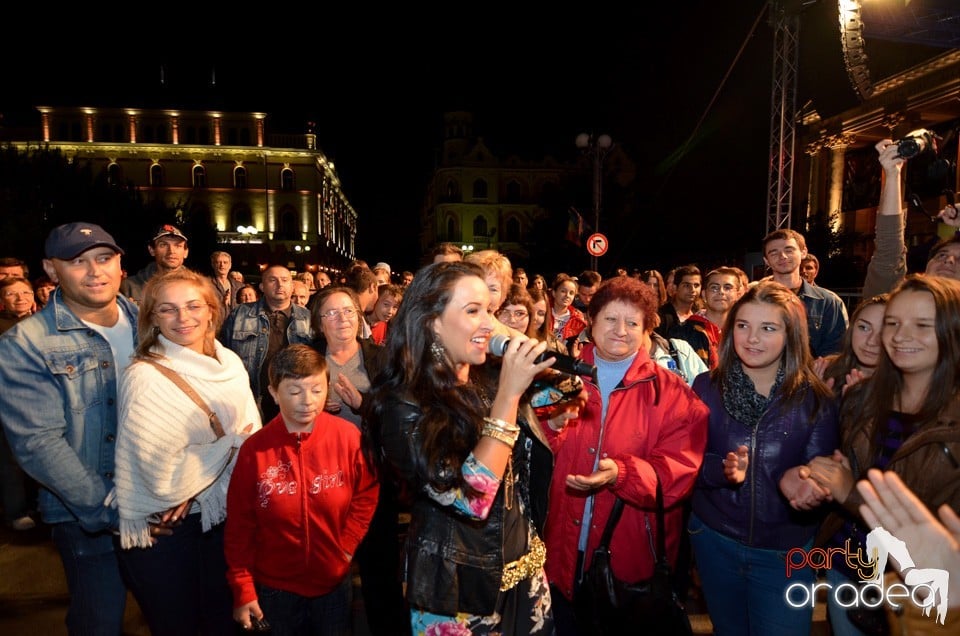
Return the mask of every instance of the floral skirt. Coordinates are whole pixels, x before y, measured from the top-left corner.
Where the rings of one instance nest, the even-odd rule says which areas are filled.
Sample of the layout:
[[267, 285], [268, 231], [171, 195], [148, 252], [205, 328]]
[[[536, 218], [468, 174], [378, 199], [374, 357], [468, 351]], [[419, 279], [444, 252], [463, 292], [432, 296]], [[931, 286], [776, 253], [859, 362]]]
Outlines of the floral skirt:
[[474, 635], [505, 636], [535, 634], [550, 636], [554, 634], [554, 627], [549, 586], [544, 572], [541, 568], [540, 573], [518, 583], [514, 588], [500, 594], [494, 613], [488, 616], [481, 616], [461, 613], [454, 616], [447, 616], [416, 610], [411, 611], [412, 636], [467, 636]]

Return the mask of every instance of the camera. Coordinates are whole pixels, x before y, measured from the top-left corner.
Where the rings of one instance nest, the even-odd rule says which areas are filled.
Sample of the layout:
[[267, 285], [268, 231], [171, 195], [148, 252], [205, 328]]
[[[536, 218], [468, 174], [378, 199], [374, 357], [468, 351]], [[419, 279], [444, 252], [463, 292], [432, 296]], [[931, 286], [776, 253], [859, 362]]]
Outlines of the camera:
[[920, 154], [929, 148], [936, 148], [935, 136], [931, 131], [924, 129], [919, 129], [910, 132], [907, 136], [895, 142], [898, 150], [898, 157], [906, 159], [910, 159]]

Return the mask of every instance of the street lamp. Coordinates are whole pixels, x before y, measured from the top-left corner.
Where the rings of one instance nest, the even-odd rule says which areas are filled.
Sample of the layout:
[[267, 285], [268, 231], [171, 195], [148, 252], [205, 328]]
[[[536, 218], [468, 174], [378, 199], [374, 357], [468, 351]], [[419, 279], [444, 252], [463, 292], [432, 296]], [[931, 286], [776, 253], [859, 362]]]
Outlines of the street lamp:
[[[594, 222], [594, 232], [599, 232], [599, 221], [602, 186], [601, 179], [601, 167], [602, 161], [611, 148], [613, 143], [611, 137], [606, 134], [597, 135], [582, 133], [577, 136], [575, 141], [576, 147], [583, 151], [593, 159], [593, 200]], [[597, 256], [591, 256], [591, 269], [598, 272]]]

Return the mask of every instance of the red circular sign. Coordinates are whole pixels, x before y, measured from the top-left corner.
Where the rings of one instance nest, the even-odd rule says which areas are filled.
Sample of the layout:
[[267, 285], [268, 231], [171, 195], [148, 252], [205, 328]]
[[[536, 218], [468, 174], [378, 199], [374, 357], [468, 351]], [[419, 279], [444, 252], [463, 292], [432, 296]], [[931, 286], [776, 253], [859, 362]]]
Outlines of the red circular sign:
[[607, 251], [609, 246], [607, 238], [603, 233], [593, 233], [587, 240], [587, 250], [590, 255], [595, 256], [603, 256]]

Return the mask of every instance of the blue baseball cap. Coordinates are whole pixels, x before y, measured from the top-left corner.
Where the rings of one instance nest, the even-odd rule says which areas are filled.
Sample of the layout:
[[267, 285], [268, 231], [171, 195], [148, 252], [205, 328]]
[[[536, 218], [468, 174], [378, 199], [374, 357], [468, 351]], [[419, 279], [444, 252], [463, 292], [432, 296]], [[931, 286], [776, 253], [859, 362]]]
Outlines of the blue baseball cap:
[[76, 222], [58, 226], [51, 231], [45, 242], [45, 252], [46, 258], [54, 258], [62, 260], [70, 260], [90, 249], [101, 246], [108, 247], [121, 255], [125, 252], [117, 245], [113, 237], [100, 226], [92, 223]]

